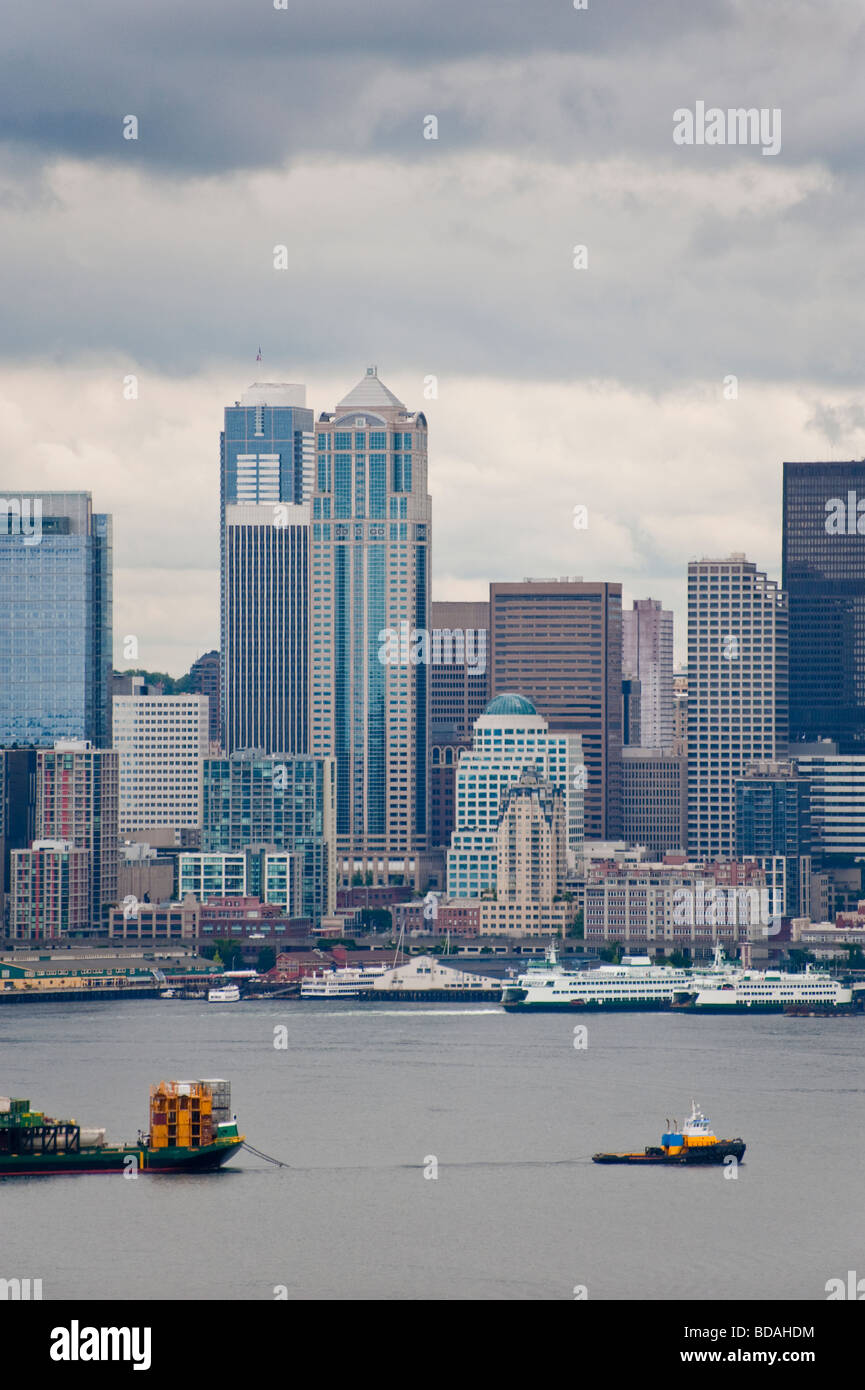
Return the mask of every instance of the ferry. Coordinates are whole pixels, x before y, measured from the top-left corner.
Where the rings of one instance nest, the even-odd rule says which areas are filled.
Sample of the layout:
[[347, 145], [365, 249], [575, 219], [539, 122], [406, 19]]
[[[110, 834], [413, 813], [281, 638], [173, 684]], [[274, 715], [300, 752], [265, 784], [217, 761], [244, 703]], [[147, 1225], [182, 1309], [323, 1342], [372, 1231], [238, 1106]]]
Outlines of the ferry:
[[720, 1164], [732, 1159], [738, 1162], [744, 1155], [746, 1146], [742, 1138], [718, 1139], [711, 1128], [709, 1120], [692, 1100], [692, 1113], [680, 1128], [676, 1121], [668, 1121], [668, 1131], [662, 1134], [660, 1146], [647, 1146], [642, 1152], [598, 1153], [592, 1156], [592, 1161], [599, 1164], [688, 1165]]
[[229, 1003], [238, 1002], [241, 998], [239, 986], [234, 984], [224, 986], [216, 987], [209, 990], [207, 994], [207, 1001], [210, 1003]]
[[300, 984], [300, 998], [356, 998], [374, 987], [377, 980], [387, 973], [389, 967], [384, 965], [361, 968], [345, 967], [316, 971], [304, 978]]
[[229, 1083], [187, 1082], [162, 1082], [150, 1088], [150, 1132], [139, 1135], [136, 1144], [107, 1145], [105, 1129], [83, 1127], [74, 1120], [57, 1121], [30, 1109], [30, 1100], [0, 1097], [0, 1177], [117, 1172], [129, 1173], [206, 1172], [221, 1168], [246, 1141], [225, 1106]]
[[506, 1011], [572, 1010], [604, 1008], [610, 1010], [649, 1010], [669, 1008], [676, 996], [686, 991], [692, 972], [677, 966], [652, 964], [649, 956], [625, 956], [619, 965], [604, 965], [592, 970], [567, 970], [559, 964], [555, 944], [551, 944], [545, 962], [532, 962], [514, 982], [505, 981], [502, 991], [502, 1003]]
[[830, 1009], [851, 1008], [854, 992], [826, 973], [813, 969], [809, 963], [804, 972], [763, 971], [730, 968], [718, 979], [695, 977], [681, 1007], [702, 1013], [759, 1012], [781, 1012], [792, 1006], [809, 1006]]

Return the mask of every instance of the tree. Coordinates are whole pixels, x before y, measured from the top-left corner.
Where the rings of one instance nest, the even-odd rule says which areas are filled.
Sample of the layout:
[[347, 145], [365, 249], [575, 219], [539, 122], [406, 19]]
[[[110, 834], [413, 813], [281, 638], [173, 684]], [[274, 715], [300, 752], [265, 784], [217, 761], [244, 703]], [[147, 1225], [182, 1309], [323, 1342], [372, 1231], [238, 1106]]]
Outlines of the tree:
[[581, 939], [584, 939], [584, 914], [581, 908], [576, 914], [567, 929], [566, 936]]
[[387, 931], [391, 929], [393, 924], [392, 914], [389, 910], [382, 908], [365, 908], [360, 911], [356, 918], [358, 925], [364, 927], [368, 930]]
[[620, 940], [615, 940], [605, 947], [599, 948], [598, 953], [599, 957], [608, 962], [616, 964], [620, 963], [623, 951], [622, 944]]
[[[351, 886], [363, 886], [365, 881], [363, 873], [357, 872], [352, 875], [351, 882]], [[367, 879], [368, 882], [369, 875]]]
[[264, 946], [259, 950], [257, 958], [256, 967], [257, 971], [262, 975], [274, 967], [276, 960], [276, 950], [271, 946]]

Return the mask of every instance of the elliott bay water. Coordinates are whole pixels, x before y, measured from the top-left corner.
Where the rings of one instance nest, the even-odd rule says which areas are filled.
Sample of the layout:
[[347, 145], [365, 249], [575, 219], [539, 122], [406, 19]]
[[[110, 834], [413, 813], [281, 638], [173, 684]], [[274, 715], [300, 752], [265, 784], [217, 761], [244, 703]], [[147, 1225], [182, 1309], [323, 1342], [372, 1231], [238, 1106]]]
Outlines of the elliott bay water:
[[[149, 1083], [164, 1079], [227, 1077], [241, 1128], [253, 1145], [291, 1165], [280, 1170], [242, 1151], [217, 1175], [74, 1176], [0, 1180], [0, 1277], [42, 1278], [45, 1299], [271, 1299], [280, 1285], [290, 1298], [571, 1300], [578, 1285], [593, 1299], [825, 1299], [826, 1280], [865, 1269], [865, 1211], [861, 1198], [865, 1134], [862, 1058], [865, 1018], [708, 1017], [656, 1014], [511, 1016], [496, 1008], [271, 1001], [224, 1006], [159, 1000], [94, 1004], [8, 1005], [0, 1009], [0, 1093], [28, 1096], [37, 1110], [107, 1128], [109, 1142], [132, 1140], [147, 1123]], [[722, 1137], [744, 1137], [749, 1148], [735, 1180], [721, 1169], [598, 1167], [591, 1152], [657, 1144], [667, 1115], [683, 1119], [693, 1095]], [[585, 1051], [573, 1048], [575, 1025], [589, 1029]], [[273, 1047], [276, 1026], [287, 1028], [287, 1049]], [[438, 1178], [423, 1175], [435, 1157]]]

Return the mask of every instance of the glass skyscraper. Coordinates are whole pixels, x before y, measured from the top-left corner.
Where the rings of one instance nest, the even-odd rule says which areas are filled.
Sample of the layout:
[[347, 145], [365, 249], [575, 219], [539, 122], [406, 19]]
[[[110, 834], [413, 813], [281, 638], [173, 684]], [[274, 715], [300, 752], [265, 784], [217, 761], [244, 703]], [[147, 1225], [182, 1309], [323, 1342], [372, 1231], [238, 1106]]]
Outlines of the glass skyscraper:
[[27, 494], [15, 491], [0, 499], [0, 745], [50, 745], [57, 739], [83, 739], [102, 749], [111, 746], [112, 609], [112, 528], [110, 516], [94, 513], [89, 492]]
[[431, 502], [427, 490], [427, 421], [421, 412], [410, 412], [369, 367], [365, 376], [331, 412], [322, 414], [316, 424], [316, 470], [312, 498], [311, 751], [335, 756], [337, 768], [337, 831], [343, 879], [361, 871], [380, 883], [418, 875], [417, 855], [426, 850], [428, 831], [429, 666], [422, 658], [415, 634], [430, 630], [430, 544]]
[[234, 406], [226, 408], [221, 446], [221, 620], [223, 744], [228, 752], [249, 747], [267, 752], [305, 752], [308, 748], [308, 573], [309, 499], [313, 468], [313, 414], [305, 405], [305, 387], [282, 383], [260, 383], [251, 387]]
[[785, 462], [783, 472], [783, 540], [782, 583], [789, 597], [790, 744], [823, 738], [835, 741], [841, 754], [865, 754], [865, 461], [851, 462]]

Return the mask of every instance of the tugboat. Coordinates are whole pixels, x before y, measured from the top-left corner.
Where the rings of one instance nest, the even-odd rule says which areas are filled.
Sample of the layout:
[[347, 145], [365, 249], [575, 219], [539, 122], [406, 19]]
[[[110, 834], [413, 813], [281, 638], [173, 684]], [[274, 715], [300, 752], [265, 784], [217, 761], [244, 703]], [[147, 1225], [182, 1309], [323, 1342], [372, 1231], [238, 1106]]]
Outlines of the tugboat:
[[136, 1144], [107, 1146], [104, 1129], [84, 1128], [74, 1120], [58, 1121], [31, 1110], [29, 1100], [0, 1097], [0, 1176], [32, 1176], [74, 1173], [203, 1172], [219, 1169], [245, 1142], [231, 1116], [229, 1083], [221, 1081], [162, 1082], [150, 1089], [150, 1132], [139, 1135]]
[[614, 1164], [626, 1163], [678, 1165], [709, 1164], [721, 1164], [731, 1156], [740, 1162], [747, 1147], [742, 1139], [718, 1139], [711, 1130], [709, 1122], [693, 1100], [692, 1113], [680, 1128], [675, 1120], [667, 1123], [672, 1127], [662, 1135], [661, 1146], [647, 1146], [643, 1152], [625, 1153], [599, 1153], [592, 1156], [594, 1163]]

